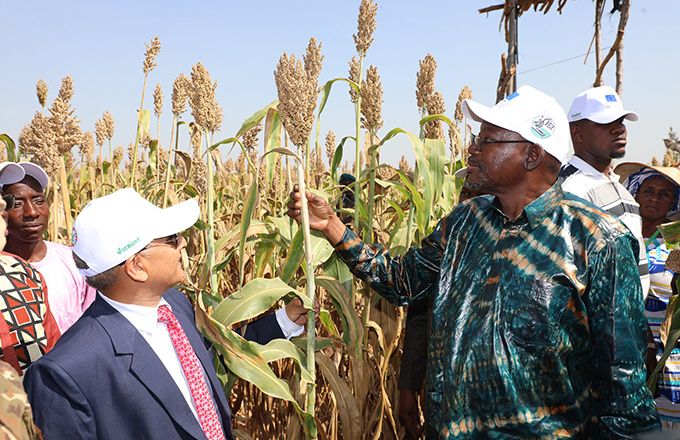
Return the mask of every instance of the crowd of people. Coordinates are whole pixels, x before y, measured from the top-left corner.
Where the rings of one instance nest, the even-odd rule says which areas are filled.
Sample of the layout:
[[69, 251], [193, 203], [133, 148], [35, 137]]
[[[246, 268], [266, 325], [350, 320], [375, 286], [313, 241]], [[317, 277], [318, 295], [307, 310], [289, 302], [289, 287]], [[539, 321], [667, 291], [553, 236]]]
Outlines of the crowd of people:
[[[462, 105], [467, 117], [480, 123], [479, 133], [471, 138], [467, 167], [455, 175], [464, 181], [457, 208], [440, 221], [431, 235], [401, 257], [390, 256], [389, 249], [364, 243], [329, 202], [309, 192], [304, 196], [309, 206], [310, 227], [322, 233], [355, 275], [396, 306], [408, 306], [399, 388], [398, 415], [408, 438], [633, 438], [661, 430], [668, 434], [680, 427], [680, 348], [673, 350], [660, 375], [655, 396], [645, 383], [668, 343], [668, 304], [677, 291], [673, 268], [665, 267], [669, 252], [657, 226], [680, 218], [680, 169], [628, 162], [612, 164], [624, 156], [627, 142], [626, 121], [636, 121], [639, 115], [626, 109], [611, 87], [596, 87], [577, 94], [567, 114], [551, 96], [525, 85], [492, 107], [468, 100]], [[10, 438], [83, 439], [232, 439], [231, 414], [210, 349], [197, 328], [191, 303], [175, 286], [187, 278], [180, 257], [186, 242], [182, 233], [199, 219], [197, 200], [189, 200], [161, 210], [129, 187], [89, 202], [75, 220], [71, 247], [43, 240], [50, 212], [45, 193], [50, 181], [44, 170], [31, 162], [0, 164], [2, 228], [0, 239], [0, 341], [0, 397], [0, 432]], [[247, 339], [261, 343], [302, 334], [308, 313], [298, 299], [238, 330]], [[299, 221], [303, 196], [295, 187], [288, 205], [288, 215]], [[344, 184], [352, 184], [353, 176], [343, 175]], [[354, 204], [347, 191], [346, 208]]]

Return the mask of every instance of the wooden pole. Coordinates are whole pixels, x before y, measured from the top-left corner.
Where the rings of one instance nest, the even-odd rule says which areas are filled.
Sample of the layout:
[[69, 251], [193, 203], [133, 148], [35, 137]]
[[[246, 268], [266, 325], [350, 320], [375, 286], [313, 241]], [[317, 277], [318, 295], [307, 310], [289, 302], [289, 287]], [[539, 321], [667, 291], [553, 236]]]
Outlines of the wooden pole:
[[[510, 14], [508, 22], [509, 27], [508, 30], [508, 56], [506, 60], [506, 68], [509, 73], [513, 65], [516, 66], [518, 63], [518, 5], [518, 0], [510, 0], [509, 2]], [[509, 85], [508, 93], [513, 93], [517, 88], [517, 81], [516, 74], [513, 74], [511, 83]]]

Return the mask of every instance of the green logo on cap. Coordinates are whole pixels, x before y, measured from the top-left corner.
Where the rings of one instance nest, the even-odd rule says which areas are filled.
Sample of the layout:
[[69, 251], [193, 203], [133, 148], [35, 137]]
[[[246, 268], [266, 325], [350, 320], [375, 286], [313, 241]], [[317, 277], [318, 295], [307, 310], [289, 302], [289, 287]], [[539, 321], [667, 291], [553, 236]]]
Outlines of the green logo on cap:
[[555, 123], [553, 119], [547, 116], [540, 115], [534, 119], [531, 124], [531, 133], [535, 136], [540, 139], [546, 139], [550, 137], [553, 133], [555, 129]]
[[130, 249], [135, 245], [141, 241], [141, 238], [137, 238], [129, 242], [123, 246], [118, 248], [117, 250], [117, 254], [120, 255]]

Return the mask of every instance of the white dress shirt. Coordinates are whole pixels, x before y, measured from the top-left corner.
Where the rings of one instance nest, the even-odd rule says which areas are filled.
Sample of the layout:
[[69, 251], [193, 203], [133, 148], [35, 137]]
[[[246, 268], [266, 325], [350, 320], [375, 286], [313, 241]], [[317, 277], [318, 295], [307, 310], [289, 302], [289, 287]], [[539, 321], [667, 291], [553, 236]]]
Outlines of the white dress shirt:
[[[191, 394], [190, 389], [165, 323], [159, 322], [157, 310], [159, 306], [166, 305], [172, 310], [171, 306], [162, 298], [158, 305], [154, 307], [126, 304], [115, 301], [99, 293], [102, 298], [125, 317], [139, 332], [150, 346], [165, 367], [180, 391], [194, 416], [198, 420], [197, 412]], [[204, 379], [208, 382], [204, 372]]]

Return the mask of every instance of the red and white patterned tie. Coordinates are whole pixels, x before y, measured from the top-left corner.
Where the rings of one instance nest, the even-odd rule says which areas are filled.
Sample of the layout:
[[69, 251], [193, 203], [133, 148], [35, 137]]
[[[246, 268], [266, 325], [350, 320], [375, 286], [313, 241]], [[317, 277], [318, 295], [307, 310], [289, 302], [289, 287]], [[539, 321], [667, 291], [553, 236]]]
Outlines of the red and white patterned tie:
[[172, 342], [181, 364], [184, 375], [187, 380], [197, 413], [200, 425], [208, 440], [221, 440], [225, 439], [216, 409], [204, 377], [202, 368], [193, 348], [180, 324], [168, 306], [163, 305], [158, 308], [158, 320], [166, 324]]

